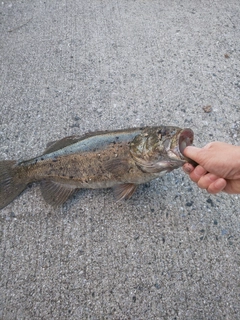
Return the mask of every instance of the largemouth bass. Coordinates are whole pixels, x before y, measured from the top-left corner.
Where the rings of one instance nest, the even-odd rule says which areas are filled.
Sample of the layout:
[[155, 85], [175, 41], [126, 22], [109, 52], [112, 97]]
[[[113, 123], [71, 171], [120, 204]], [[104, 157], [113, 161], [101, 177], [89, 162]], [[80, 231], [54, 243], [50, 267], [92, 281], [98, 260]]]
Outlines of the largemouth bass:
[[193, 143], [193, 131], [187, 128], [183, 129], [171, 126], [158, 126], [112, 131], [105, 131], [90, 133], [80, 136], [71, 136], [51, 143], [42, 155], [26, 161], [14, 161], [10, 160], [0, 161], [0, 210], [12, 201], [31, 183], [40, 181], [43, 198], [51, 205], [61, 205], [79, 188], [106, 188], [113, 187], [117, 199], [129, 199], [135, 191], [138, 185], [150, 181], [172, 170], [180, 167], [187, 162], [193, 162], [182, 155], [184, 148]]

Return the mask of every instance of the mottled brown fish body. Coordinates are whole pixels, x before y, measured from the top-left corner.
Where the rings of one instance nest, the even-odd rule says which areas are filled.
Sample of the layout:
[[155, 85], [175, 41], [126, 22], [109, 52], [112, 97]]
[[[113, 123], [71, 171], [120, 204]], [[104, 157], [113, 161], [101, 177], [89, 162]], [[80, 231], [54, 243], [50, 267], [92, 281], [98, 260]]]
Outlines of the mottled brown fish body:
[[[137, 166], [130, 153], [129, 144], [127, 143], [121, 143], [117, 144], [111, 144], [104, 149], [93, 152], [85, 152], [78, 154], [72, 154], [64, 156], [60, 156], [53, 161], [52, 159], [46, 159], [36, 163], [35, 165], [22, 165], [21, 178], [28, 177], [28, 182], [39, 181], [44, 179], [48, 179], [60, 182], [64, 184], [71, 184], [79, 188], [108, 188], [118, 184], [129, 182], [132, 183], [141, 183], [146, 181], [146, 174]], [[111, 163], [117, 164], [117, 167], [111, 167]]]
[[181, 154], [181, 145], [191, 145], [194, 136], [190, 129], [182, 129], [175, 127], [160, 126], [122, 130], [110, 132], [98, 132], [78, 137], [68, 137], [53, 143], [43, 155], [23, 162], [5, 161], [0, 161], [0, 209], [8, 204], [32, 182], [41, 182], [41, 188], [43, 196], [47, 202], [53, 205], [63, 204], [78, 188], [105, 188], [114, 187], [117, 199], [128, 199], [134, 192], [137, 185], [151, 180], [184, 164], [188, 160]]

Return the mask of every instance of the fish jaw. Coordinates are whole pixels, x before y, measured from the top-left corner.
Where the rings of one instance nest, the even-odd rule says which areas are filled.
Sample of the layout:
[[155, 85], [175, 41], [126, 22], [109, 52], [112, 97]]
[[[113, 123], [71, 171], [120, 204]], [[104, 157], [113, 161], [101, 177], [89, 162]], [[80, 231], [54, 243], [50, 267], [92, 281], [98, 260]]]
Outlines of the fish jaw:
[[158, 173], [162, 171], [168, 172], [180, 167], [187, 162], [191, 162], [191, 160], [187, 158], [183, 155], [183, 151], [186, 146], [192, 145], [194, 135], [192, 130], [187, 128], [183, 129], [176, 127], [170, 127], [160, 126], [162, 127], [147, 128], [138, 136], [132, 141], [131, 146], [131, 152], [132, 156], [136, 163], [141, 169], [143, 172], [154, 173]]
[[168, 156], [172, 159], [176, 159], [177, 161], [181, 161], [182, 165], [187, 162], [192, 164], [194, 167], [199, 164], [196, 163], [196, 162], [189, 158], [185, 157], [183, 153], [185, 148], [192, 145], [193, 143], [194, 135], [193, 131], [189, 128], [184, 128], [177, 134], [175, 139], [173, 139], [171, 143], [167, 149]]

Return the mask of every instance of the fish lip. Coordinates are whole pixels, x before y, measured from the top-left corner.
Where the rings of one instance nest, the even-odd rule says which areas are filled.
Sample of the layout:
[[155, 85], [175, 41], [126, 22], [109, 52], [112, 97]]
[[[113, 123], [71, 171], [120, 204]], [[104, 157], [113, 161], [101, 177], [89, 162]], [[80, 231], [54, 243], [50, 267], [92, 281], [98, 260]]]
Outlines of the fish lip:
[[187, 162], [191, 161], [191, 160], [184, 156], [183, 151], [184, 153], [184, 149], [188, 146], [191, 146], [193, 143], [194, 135], [193, 131], [189, 128], [185, 128], [181, 130], [177, 136], [177, 141], [176, 145], [172, 148], [170, 150], [179, 158], [185, 162]]

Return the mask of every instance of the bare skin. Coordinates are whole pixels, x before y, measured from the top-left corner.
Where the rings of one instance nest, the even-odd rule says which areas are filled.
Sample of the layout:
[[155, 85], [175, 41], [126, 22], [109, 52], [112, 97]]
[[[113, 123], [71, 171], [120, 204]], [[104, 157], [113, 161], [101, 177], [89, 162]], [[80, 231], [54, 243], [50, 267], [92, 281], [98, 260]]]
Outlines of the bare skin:
[[188, 163], [184, 164], [183, 168], [184, 172], [188, 174], [191, 180], [196, 183], [200, 188], [205, 189], [213, 195], [222, 191], [231, 194], [240, 194], [240, 146], [236, 146], [221, 142], [212, 142], [201, 148], [189, 146], [184, 149], [184, 155], [196, 161], [199, 165], [194, 168], [191, 164]]

